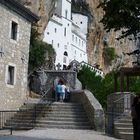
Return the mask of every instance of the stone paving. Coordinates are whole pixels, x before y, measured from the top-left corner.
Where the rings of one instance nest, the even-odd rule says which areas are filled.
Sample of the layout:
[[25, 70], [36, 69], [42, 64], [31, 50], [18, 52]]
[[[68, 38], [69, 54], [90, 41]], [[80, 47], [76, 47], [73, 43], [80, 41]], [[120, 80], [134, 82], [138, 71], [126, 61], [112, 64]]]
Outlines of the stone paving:
[[27, 131], [13, 131], [13, 135], [10, 135], [10, 131], [0, 131], [0, 140], [120, 140], [106, 135], [100, 132], [98, 132], [91, 130], [81, 130], [65, 129], [49, 129], [45, 128], [47, 129], [34, 129]]

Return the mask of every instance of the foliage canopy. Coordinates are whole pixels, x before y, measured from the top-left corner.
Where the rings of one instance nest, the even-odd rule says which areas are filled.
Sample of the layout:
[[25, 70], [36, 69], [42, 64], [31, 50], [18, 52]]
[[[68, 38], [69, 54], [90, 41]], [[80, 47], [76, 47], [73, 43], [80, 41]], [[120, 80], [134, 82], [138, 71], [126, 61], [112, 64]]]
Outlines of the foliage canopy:
[[[89, 67], [85, 66], [83, 66], [81, 70], [78, 73], [78, 78], [81, 82], [83, 86], [83, 88], [85, 88], [91, 91], [93, 94], [102, 105], [105, 108], [107, 104], [107, 96], [113, 93], [114, 91], [114, 77], [115, 71], [109, 72], [111, 73], [106, 74], [104, 78], [100, 78], [102, 77], [96, 75], [94, 71], [91, 71]], [[130, 77], [130, 85], [129, 83], [130, 87], [129, 88], [130, 92], [133, 92], [140, 93], [140, 77]], [[120, 88], [120, 83], [118, 79], [118, 92]], [[127, 82], [125, 80], [125, 88]]]
[[113, 29], [114, 31], [118, 31], [121, 30], [122, 32], [121, 36], [118, 38], [123, 38], [130, 35], [134, 35], [135, 38], [140, 31], [140, 0], [104, 0], [102, 1], [101, 1], [98, 7], [99, 9], [99, 7], [103, 8], [104, 13], [103, 17], [101, 21], [103, 23], [105, 30], [110, 31]]
[[46, 64], [46, 56], [47, 54], [51, 55], [55, 54], [55, 52], [53, 48], [52, 49], [52, 45], [46, 43], [40, 40], [39, 39], [39, 35], [36, 29], [32, 28], [31, 34], [31, 38], [30, 43], [31, 44], [29, 54], [29, 72], [31, 72], [40, 68]]

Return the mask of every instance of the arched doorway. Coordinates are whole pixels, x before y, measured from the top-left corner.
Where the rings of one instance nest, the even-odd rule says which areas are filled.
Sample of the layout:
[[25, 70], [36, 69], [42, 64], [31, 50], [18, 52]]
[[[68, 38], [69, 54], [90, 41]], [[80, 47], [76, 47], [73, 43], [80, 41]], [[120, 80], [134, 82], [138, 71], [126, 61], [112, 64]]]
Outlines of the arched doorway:
[[63, 70], [66, 70], [67, 69], [68, 61], [68, 53], [65, 51], [63, 55]]

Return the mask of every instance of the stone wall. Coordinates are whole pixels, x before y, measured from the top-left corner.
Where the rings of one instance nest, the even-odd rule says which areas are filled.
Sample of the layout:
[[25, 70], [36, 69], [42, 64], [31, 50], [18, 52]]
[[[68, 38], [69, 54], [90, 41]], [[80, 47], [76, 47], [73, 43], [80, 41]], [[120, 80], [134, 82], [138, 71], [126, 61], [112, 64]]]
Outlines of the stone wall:
[[[51, 90], [55, 90], [56, 86], [56, 85], [60, 79], [67, 85], [69, 85], [70, 89], [75, 89], [76, 81], [77, 73], [75, 71], [69, 70], [53, 70], [55, 71], [50, 70], [47, 70], [43, 71], [38, 71], [37, 70], [36, 75], [33, 76], [31, 82], [31, 90], [37, 93], [41, 94], [42, 91], [46, 91], [45, 92], [49, 90], [49, 89]], [[47, 93], [48, 97], [53, 97], [49, 94], [53, 94], [51, 93]], [[54, 89], [51, 89], [52, 88]]]
[[[27, 88], [27, 73], [28, 67], [29, 49], [30, 37], [31, 23], [29, 22], [25, 19], [20, 16], [16, 13], [4, 6], [0, 5], [0, 20], [1, 18], [0, 25], [0, 50], [2, 50], [2, 53], [0, 53], [0, 103], [0, 110], [9, 109], [15, 109], [19, 107], [23, 103], [26, 98]], [[14, 82], [12, 85], [7, 83], [8, 75], [8, 67], [10, 66], [14, 67]], [[11, 31], [12, 21], [16, 23], [17, 25], [17, 39], [15, 40], [11, 39]]]
[[87, 90], [81, 91], [76, 90], [78, 91], [73, 91], [71, 94], [71, 101], [74, 102], [78, 102], [82, 103], [88, 117], [91, 125], [93, 129], [96, 129], [94, 130], [99, 131], [104, 132], [105, 130], [105, 120], [104, 111], [101, 105], [93, 95], [90, 91]]

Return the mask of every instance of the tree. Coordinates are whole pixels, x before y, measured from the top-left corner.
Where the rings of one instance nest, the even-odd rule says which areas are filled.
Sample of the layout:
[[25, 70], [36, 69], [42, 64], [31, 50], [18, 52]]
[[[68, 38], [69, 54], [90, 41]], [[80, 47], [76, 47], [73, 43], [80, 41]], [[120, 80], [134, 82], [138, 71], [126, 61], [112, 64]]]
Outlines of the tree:
[[[106, 74], [104, 78], [100, 78], [102, 77], [96, 75], [96, 73], [86, 66], [83, 66], [81, 70], [78, 73], [78, 78], [81, 82], [83, 87], [91, 91], [93, 94], [105, 109], [107, 104], [107, 99], [108, 95], [109, 95], [114, 92], [114, 73], [115, 75], [117, 71], [113, 71], [107, 74]], [[139, 95], [140, 91], [140, 77], [130, 77], [130, 86], [129, 88], [130, 92], [138, 93]], [[120, 90], [120, 84], [119, 80], [117, 84], [118, 86], [118, 93]], [[126, 87], [126, 82], [127, 84], [126, 78], [124, 83], [125, 89]]]
[[29, 73], [31, 73], [39, 69], [40, 68], [45, 66], [47, 62], [46, 59], [46, 55], [47, 53], [50, 57], [51, 56], [55, 55], [55, 52], [52, 46], [52, 45], [46, 43], [39, 39], [39, 35], [37, 31], [33, 26], [32, 29], [31, 34], [30, 45], [31, 43], [29, 54]]
[[101, 7], [103, 9], [104, 13], [103, 18], [101, 20], [104, 26], [104, 28], [106, 31], [110, 31], [112, 30], [117, 31], [121, 30], [122, 34], [120, 35], [119, 39], [122, 38], [126, 37], [130, 35], [134, 35], [135, 38], [140, 31], [140, 0], [102, 0], [99, 5], [98, 8]]

